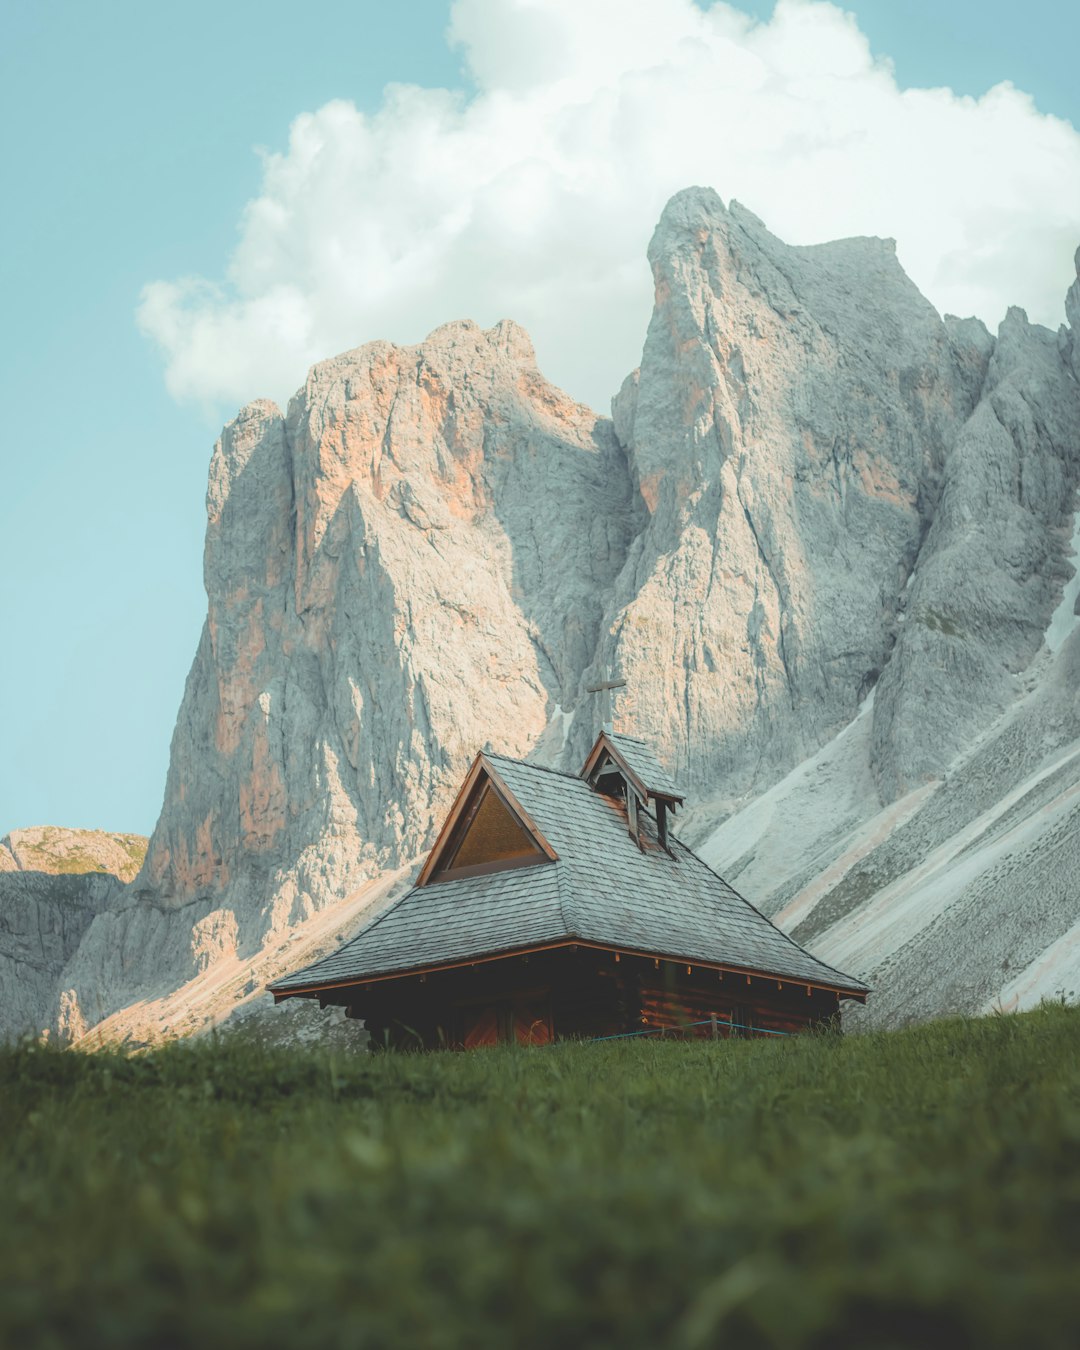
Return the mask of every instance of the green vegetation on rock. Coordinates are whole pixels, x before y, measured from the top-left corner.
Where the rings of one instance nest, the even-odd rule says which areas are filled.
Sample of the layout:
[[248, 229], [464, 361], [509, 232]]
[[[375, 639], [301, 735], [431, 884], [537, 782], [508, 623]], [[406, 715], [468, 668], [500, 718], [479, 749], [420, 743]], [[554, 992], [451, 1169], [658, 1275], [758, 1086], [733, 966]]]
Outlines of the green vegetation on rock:
[[117, 834], [96, 830], [79, 830], [50, 826], [14, 831], [9, 838], [13, 843], [22, 869], [56, 875], [111, 874], [126, 882], [133, 880], [143, 863], [149, 842], [145, 837], [134, 834]]
[[1075, 1346], [1080, 1307], [1080, 1012], [1053, 1006], [1025, 1016], [946, 1022], [893, 1034], [724, 1043], [619, 1042], [420, 1056], [268, 1052], [239, 1038], [179, 1044], [134, 1058], [26, 1046], [0, 1053], [0, 1345], [47, 1346], [405, 1347], [694, 1346]]

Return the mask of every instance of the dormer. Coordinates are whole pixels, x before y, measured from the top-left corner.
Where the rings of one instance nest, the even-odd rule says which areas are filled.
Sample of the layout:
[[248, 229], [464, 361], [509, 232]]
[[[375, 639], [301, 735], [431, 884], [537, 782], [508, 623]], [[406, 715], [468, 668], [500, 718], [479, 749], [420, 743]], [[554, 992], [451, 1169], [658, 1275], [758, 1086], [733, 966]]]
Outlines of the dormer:
[[663, 848], [668, 849], [668, 817], [685, 798], [644, 741], [605, 729], [599, 736], [586, 760], [580, 775], [598, 793], [625, 801], [629, 833], [640, 846], [639, 812], [651, 805], [655, 813], [658, 839]]
[[476, 758], [416, 883], [419, 887], [462, 878], [557, 861], [557, 855], [536, 824], [518, 802], [491, 762], [481, 753]]

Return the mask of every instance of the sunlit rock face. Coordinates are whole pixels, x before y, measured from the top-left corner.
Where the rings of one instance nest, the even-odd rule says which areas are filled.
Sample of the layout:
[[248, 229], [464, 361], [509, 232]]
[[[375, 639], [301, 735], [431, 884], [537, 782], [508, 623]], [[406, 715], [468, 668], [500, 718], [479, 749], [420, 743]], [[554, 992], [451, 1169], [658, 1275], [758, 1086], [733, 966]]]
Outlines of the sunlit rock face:
[[875, 773], [887, 799], [942, 768], [1009, 695], [1007, 681], [1036, 651], [1061, 583], [1062, 526], [1071, 511], [1076, 474], [1076, 390], [1050, 335], [1012, 310], [996, 344], [979, 321], [942, 320], [903, 273], [890, 240], [854, 239], [801, 249], [785, 246], [737, 202], [727, 209], [711, 191], [691, 188], [668, 204], [650, 247], [657, 299], [640, 366], [613, 403], [616, 432], [624, 446], [648, 517], [616, 585], [594, 671], [615, 669], [629, 681], [622, 703], [628, 718], [650, 733], [679, 778], [696, 788], [737, 797], [767, 785], [849, 721], [867, 691], [883, 679], [875, 710]]
[[225, 428], [210, 464], [205, 565], [208, 617], [178, 715], [162, 812], [133, 895], [98, 923], [66, 978], [82, 1002], [155, 992], [226, 954], [245, 954], [389, 865], [418, 854], [480, 747], [523, 757], [533, 749], [559, 705], [570, 705], [595, 648], [605, 600], [625, 559], [635, 516], [629, 471], [610, 424], [544, 381], [525, 331], [506, 321], [486, 331], [464, 322], [445, 325], [415, 348], [375, 342], [315, 367], [284, 418], [270, 402], [253, 403]]
[[510, 754], [527, 754], [558, 704], [568, 702], [594, 646], [604, 596], [623, 561], [629, 537], [631, 490], [611, 426], [543, 381], [525, 332], [508, 322], [486, 331], [464, 322], [445, 326], [415, 349], [375, 343], [315, 367], [285, 420], [268, 404], [247, 408], [224, 433], [211, 466], [206, 571], [209, 619], [179, 721], [162, 821], [153, 839], [145, 878], [159, 894], [186, 897], [199, 887], [224, 890], [234, 875], [297, 858], [315, 844], [319, 865], [350, 874], [361, 859], [374, 866], [416, 851], [428, 837], [433, 803], [444, 802], [478, 747], [488, 743]]
[[593, 650], [604, 596], [625, 555], [629, 534], [631, 486], [609, 424], [544, 382], [525, 332], [506, 322], [486, 332], [461, 322], [445, 326], [414, 349], [377, 342], [316, 367], [284, 419], [271, 404], [252, 404], [225, 430], [211, 464], [205, 573], [210, 613], [179, 717], [164, 807], [142, 882], [162, 900], [229, 890], [260, 874], [268, 898], [276, 869], [302, 861], [293, 887], [277, 893], [293, 918], [358, 872], [416, 852], [428, 836], [434, 803], [442, 804], [481, 745], [524, 756], [540, 736], [557, 704], [567, 702]]
[[612, 709], [621, 728], [648, 737], [694, 801], [717, 815], [768, 787], [847, 726], [872, 688], [866, 779], [880, 805], [939, 775], [1015, 697], [1062, 590], [1080, 455], [1077, 355], [1080, 279], [1068, 294], [1069, 326], [1055, 336], [1011, 310], [996, 339], [976, 320], [941, 319], [902, 272], [890, 241], [855, 239], [810, 247], [787, 247], [747, 210], [697, 187], [676, 195], [663, 214], [649, 250], [657, 297], [640, 364], [603, 419], [545, 382], [519, 326], [450, 323], [413, 348], [374, 342], [314, 367], [284, 416], [269, 402], [250, 404], [224, 429], [210, 466], [205, 567], [208, 615], [177, 721], [162, 812], [141, 875], [98, 915], [55, 982], [55, 1024], [73, 1029], [254, 954], [371, 877], [423, 850], [476, 750], [485, 747], [577, 768], [609, 704], [586, 689], [599, 680], [626, 679]]

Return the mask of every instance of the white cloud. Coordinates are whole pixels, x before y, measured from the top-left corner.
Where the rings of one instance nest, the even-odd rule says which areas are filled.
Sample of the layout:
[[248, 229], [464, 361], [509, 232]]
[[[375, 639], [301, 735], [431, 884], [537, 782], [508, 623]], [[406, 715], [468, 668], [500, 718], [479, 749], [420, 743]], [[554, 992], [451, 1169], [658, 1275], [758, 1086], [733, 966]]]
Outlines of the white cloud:
[[413, 343], [447, 319], [514, 317], [531, 331], [545, 374], [600, 409], [638, 359], [652, 300], [644, 249], [665, 200], [679, 188], [700, 183], [745, 203], [788, 243], [810, 243], [859, 233], [896, 237], [901, 263], [938, 309], [998, 321], [1009, 303], [1023, 304], [1033, 319], [1057, 326], [1080, 233], [1080, 136], [1068, 123], [1039, 113], [1028, 95], [1002, 83], [977, 100], [942, 89], [899, 90], [888, 63], [875, 62], [854, 18], [832, 4], [781, 0], [770, 22], [757, 24], [727, 3], [702, 10], [690, 0], [456, 0], [448, 37], [461, 48], [476, 87], [474, 95], [391, 85], [373, 116], [339, 100], [295, 119], [286, 152], [265, 156], [262, 193], [248, 205], [224, 285], [195, 278], [147, 285], [137, 317], [166, 355], [168, 387], [176, 397], [227, 407], [267, 393], [282, 400], [301, 382], [308, 364], [374, 338]]

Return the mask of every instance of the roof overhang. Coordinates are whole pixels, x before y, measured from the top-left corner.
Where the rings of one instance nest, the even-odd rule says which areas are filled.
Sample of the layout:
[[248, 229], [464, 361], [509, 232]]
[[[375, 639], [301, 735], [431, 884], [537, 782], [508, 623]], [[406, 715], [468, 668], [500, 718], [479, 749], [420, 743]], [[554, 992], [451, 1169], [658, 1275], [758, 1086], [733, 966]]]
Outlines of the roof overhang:
[[320, 993], [349, 988], [363, 989], [371, 985], [493, 963], [533, 954], [571, 948], [580, 948], [715, 971], [721, 976], [775, 982], [780, 986], [820, 990], [865, 1003], [870, 990], [868, 986], [809, 979], [799, 976], [701, 959], [687, 954], [659, 953], [569, 936], [558, 941], [479, 955], [443, 963], [437, 963], [292, 988], [271, 984], [268, 988], [277, 1003], [289, 997], [317, 997]]

